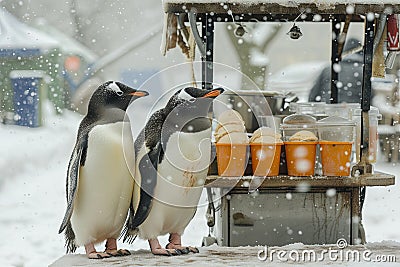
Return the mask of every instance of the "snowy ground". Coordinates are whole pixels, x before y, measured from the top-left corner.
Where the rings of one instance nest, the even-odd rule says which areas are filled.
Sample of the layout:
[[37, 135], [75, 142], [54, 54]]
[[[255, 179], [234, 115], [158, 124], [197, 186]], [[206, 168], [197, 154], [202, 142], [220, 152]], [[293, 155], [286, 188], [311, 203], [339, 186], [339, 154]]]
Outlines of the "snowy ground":
[[[390, 262], [381, 263], [381, 259], [388, 261], [388, 255], [396, 255], [398, 260], [400, 253], [400, 243], [390, 242], [381, 242], [377, 244], [374, 243], [363, 246], [354, 246], [342, 250], [329, 246], [306, 246], [302, 244], [292, 244], [282, 247], [272, 247], [267, 250], [268, 259], [264, 257], [265, 247], [219, 247], [215, 245], [200, 248], [200, 253], [173, 257], [168, 258], [164, 257], [155, 257], [146, 250], [139, 250], [132, 252], [133, 254], [127, 257], [119, 258], [112, 258], [99, 261], [88, 260], [84, 255], [67, 255], [54, 263], [49, 267], [80, 266], [94, 266], [98, 267], [115, 266], [212, 266], [220, 267], [225, 266], [290, 266], [303, 265], [316, 267], [321, 266], [398, 266], [400, 263]], [[323, 252], [324, 250], [328, 251], [331, 249], [332, 253]]]
[[[45, 115], [45, 126], [35, 129], [14, 126], [0, 125], [0, 235], [2, 239], [0, 243], [0, 266], [47, 266], [65, 254], [63, 236], [57, 234], [58, 228], [64, 213], [65, 203], [65, 176], [67, 163], [75, 140], [76, 132], [81, 116], [67, 111], [63, 116], [56, 116], [47, 111]], [[400, 250], [400, 187], [398, 185], [385, 188], [368, 188], [363, 217], [368, 242], [367, 247], [359, 247], [358, 250], [369, 248], [375, 254], [389, 254]], [[153, 259], [148, 250], [147, 242], [138, 239], [133, 245], [120, 245], [136, 251], [135, 255], [144, 259], [145, 265], [153, 265], [158, 264], [165, 265], [169, 263], [173, 265], [193, 264], [193, 260], [205, 259], [203, 265], [243, 265], [243, 261], [256, 265], [266, 265], [270, 263], [257, 260], [257, 252], [259, 248], [249, 247], [238, 249], [221, 248], [213, 247], [200, 249], [204, 255], [180, 257], [175, 260], [164, 258]], [[194, 219], [188, 227], [182, 240], [186, 244], [200, 246], [202, 237], [207, 235], [208, 231], [205, 221], [205, 207], [200, 207]], [[400, 177], [400, 165], [378, 162], [375, 169], [395, 174]], [[294, 244], [295, 248], [304, 249], [309, 247]], [[290, 246], [282, 248], [286, 250], [294, 249]], [[79, 248], [77, 253], [84, 253], [83, 249]], [[397, 262], [400, 262], [400, 255], [397, 253]], [[352, 263], [357, 266], [365, 263]], [[161, 241], [166, 243], [166, 236]], [[78, 254], [73, 259], [81, 258]], [[211, 264], [210, 259], [215, 260]]]

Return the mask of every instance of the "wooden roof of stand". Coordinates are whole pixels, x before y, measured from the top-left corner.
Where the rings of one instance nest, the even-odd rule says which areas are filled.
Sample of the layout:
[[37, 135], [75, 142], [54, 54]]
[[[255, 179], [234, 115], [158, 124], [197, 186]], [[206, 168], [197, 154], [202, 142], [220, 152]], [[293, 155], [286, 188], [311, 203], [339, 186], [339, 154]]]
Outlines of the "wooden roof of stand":
[[263, 0], [227, 0], [223, 1], [219, 0], [192, 0], [188, 1], [180, 0], [162, 0], [165, 13], [179, 13], [186, 12], [195, 8], [196, 13], [212, 13], [222, 14], [227, 13], [227, 10], [231, 10], [233, 14], [297, 14], [302, 11], [309, 13], [320, 14], [347, 14], [348, 6], [354, 7], [353, 14], [365, 14], [371, 12], [375, 13], [400, 14], [400, 0], [324, 0], [320, 1], [312, 0], [273, 0], [269, 1]]

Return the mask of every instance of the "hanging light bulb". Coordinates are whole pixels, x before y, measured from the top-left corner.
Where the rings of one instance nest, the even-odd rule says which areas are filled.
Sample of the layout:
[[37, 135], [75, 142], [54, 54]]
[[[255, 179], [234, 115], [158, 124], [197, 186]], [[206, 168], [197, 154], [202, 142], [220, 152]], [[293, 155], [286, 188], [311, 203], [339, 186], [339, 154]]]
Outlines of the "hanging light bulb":
[[287, 34], [289, 35], [291, 39], [298, 39], [304, 34], [302, 34], [300, 29], [299, 27], [295, 25], [295, 22], [294, 24], [291, 28]]
[[242, 24], [238, 24], [238, 26], [235, 30], [234, 33], [236, 37], [243, 37], [246, 32], [247, 32]]

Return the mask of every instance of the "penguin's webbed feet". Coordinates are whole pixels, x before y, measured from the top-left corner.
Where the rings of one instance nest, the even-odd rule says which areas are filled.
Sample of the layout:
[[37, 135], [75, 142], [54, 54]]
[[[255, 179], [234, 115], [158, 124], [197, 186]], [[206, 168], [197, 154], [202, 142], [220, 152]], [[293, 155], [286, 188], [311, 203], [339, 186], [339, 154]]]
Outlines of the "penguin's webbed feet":
[[115, 257], [126, 256], [131, 255], [130, 251], [125, 249], [120, 249], [116, 250], [116, 249], [114, 250], [105, 250], [104, 252], [113, 257]]
[[108, 258], [112, 257], [107, 253], [103, 252], [95, 252], [97, 251], [89, 253], [88, 252], [87, 257], [90, 259], [101, 259]]
[[168, 243], [166, 246], [166, 249], [174, 249], [178, 250], [183, 254], [189, 254], [190, 252], [195, 253], [199, 253], [199, 252], [198, 248], [190, 246], [186, 246], [176, 245], [172, 243]]
[[155, 249], [151, 249], [151, 251], [153, 255], [166, 256], [176, 256], [184, 254], [179, 250], [177, 249], [169, 249], [157, 248]]
[[97, 252], [93, 243], [88, 243], [90, 244], [86, 244], [85, 247], [86, 254], [89, 259], [100, 259], [112, 257], [110, 255], [105, 252]]
[[126, 256], [131, 255], [130, 251], [125, 249], [117, 249], [117, 242], [115, 238], [108, 238], [105, 245], [106, 247], [104, 253], [106, 253], [110, 256], [115, 257]]
[[182, 254], [187, 254], [191, 252], [194, 253], [199, 253], [199, 251], [196, 247], [186, 246], [182, 246], [181, 243], [181, 235], [177, 233], [170, 233], [169, 242], [166, 247], [166, 249], [176, 249], [182, 252]]
[[174, 256], [181, 255], [182, 253], [180, 250], [176, 249], [171, 249], [165, 248], [167, 249], [162, 248], [160, 244], [159, 243], [158, 239], [151, 239], [149, 240], [148, 240], [152, 254], [154, 255], [169, 256]]

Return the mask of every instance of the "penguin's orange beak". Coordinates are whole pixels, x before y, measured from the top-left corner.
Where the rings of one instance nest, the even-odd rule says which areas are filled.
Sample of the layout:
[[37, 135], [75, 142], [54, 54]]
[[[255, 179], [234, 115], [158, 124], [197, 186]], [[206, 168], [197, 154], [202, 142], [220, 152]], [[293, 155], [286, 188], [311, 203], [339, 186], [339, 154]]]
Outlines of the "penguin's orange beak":
[[201, 97], [204, 98], [214, 98], [220, 95], [221, 94], [221, 90], [220, 89], [216, 89], [216, 90], [211, 91], [206, 94], [203, 96]]
[[137, 91], [130, 93], [130, 95], [138, 97], [143, 97], [148, 95], [148, 92], [144, 91]]

